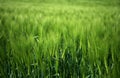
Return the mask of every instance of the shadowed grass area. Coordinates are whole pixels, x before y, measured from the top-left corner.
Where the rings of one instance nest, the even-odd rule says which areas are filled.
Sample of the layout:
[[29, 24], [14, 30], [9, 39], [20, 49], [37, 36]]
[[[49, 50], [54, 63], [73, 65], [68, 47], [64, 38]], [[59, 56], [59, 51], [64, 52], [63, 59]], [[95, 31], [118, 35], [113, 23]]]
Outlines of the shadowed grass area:
[[10, 3], [1, 3], [0, 8], [0, 77], [3, 78], [118, 78], [120, 75], [120, 37], [120, 11], [118, 6], [114, 6], [108, 5], [110, 6], [96, 5], [92, 6], [88, 5], [80, 5], [60, 4], [56, 5], [47, 3], [48, 4], [42, 3], [41, 4], [35, 3], [16, 3], [12, 2]]

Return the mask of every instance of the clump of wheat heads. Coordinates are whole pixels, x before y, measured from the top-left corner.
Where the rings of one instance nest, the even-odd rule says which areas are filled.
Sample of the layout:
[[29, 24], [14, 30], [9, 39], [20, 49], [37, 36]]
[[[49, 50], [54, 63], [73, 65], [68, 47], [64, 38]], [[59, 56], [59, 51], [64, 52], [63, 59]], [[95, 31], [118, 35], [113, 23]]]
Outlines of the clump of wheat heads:
[[14, 6], [16, 7], [8, 6], [0, 6], [0, 77], [3, 78], [55, 78], [53, 77], [60, 78], [114, 78], [118, 78], [120, 74], [120, 46], [119, 33], [120, 35], [120, 17], [118, 8], [101, 6], [96, 7], [92, 7], [76, 6], [64, 5], [67, 7], [61, 6], [49, 5], [39, 6], [41, 5], [33, 6], [25, 4], [27, 5], [23, 7]]

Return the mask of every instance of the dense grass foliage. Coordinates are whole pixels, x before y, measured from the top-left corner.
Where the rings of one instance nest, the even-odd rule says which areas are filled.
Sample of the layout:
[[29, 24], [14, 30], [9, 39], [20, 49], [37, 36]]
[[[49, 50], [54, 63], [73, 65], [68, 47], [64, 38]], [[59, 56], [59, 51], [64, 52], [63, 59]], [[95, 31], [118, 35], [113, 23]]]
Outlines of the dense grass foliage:
[[15, 2], [13, 3], [18, 2], [31, 3], [43, 3], [56, 4], [66, 4], [79, 5], [99, 5], [100, 3], [101, 7], [103, 5], [108, 6], [112, 5], [110, 6], [120, 6], [120, 0], [0, 0], [0, 3], [7, 2], [8, 3]]
[[99, 6], [101, 5], [95, 6], [83, 6], [73, 5], [75, 6], [67, 5], [41, 4], [19, 3], [14, 4], [12, 3], [1, 3], [0, 6], [0, 78], [119, 78], [120, 76], [120, 12], [119, 7], [115, 6]]

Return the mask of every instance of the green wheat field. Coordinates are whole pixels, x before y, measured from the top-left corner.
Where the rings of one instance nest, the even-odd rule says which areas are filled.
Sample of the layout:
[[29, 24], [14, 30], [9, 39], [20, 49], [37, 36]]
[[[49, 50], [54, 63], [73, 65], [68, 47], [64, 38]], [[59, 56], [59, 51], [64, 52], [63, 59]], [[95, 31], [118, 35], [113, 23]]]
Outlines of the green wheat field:
[[120, 0], [52, 0], [13, 0], [0, 0], [0, 78], [120, 78]]

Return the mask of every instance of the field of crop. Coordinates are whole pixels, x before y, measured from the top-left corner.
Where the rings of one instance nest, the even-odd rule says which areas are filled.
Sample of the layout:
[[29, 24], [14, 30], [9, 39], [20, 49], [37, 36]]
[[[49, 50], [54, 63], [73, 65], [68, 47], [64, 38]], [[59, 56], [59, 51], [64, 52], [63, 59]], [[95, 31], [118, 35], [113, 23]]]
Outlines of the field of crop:
[[0, 78], [119, 78], [120, 76], [120, 13], [119, 6], [103, 5], [77, 5], [65, 4], [61, 4], [37, 3], [24, 3], [20, 2], [12, 3], [4, 2], [6, 3], [0, 3]]

